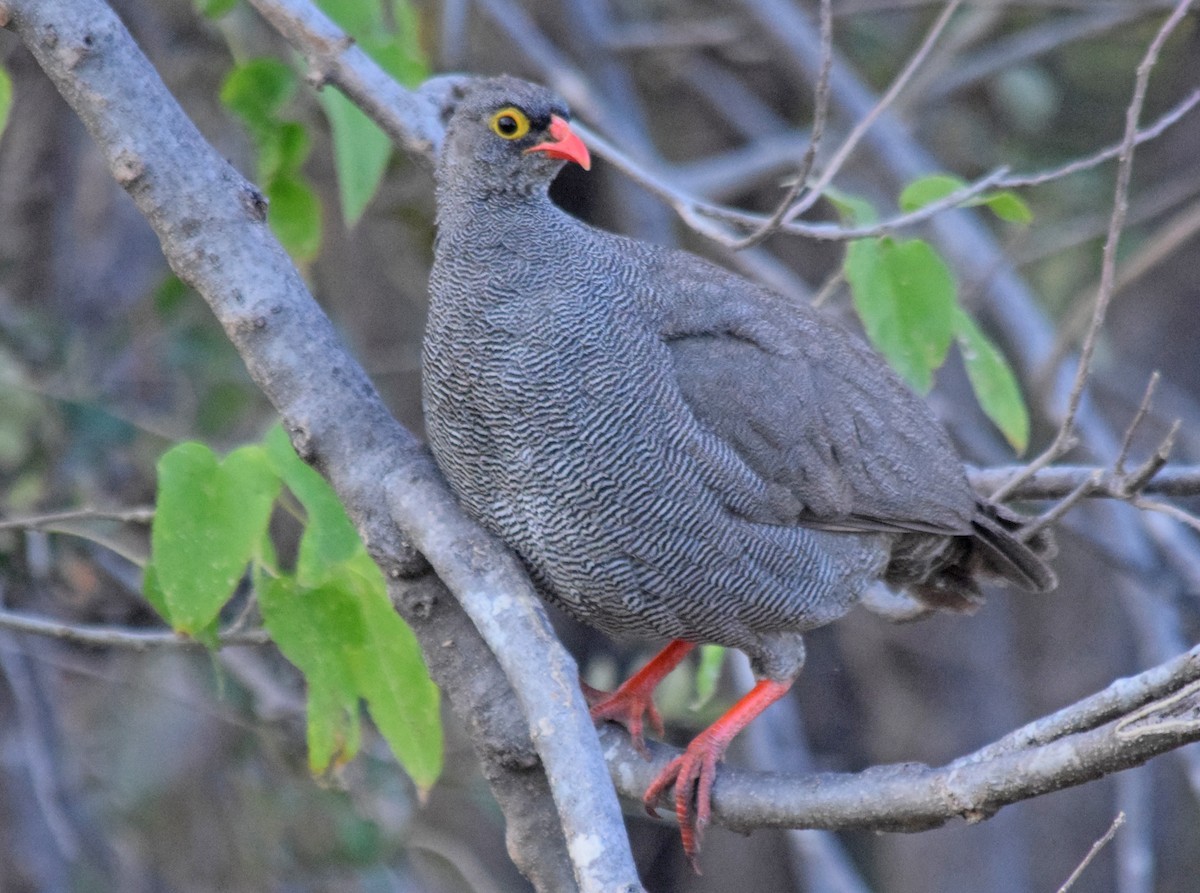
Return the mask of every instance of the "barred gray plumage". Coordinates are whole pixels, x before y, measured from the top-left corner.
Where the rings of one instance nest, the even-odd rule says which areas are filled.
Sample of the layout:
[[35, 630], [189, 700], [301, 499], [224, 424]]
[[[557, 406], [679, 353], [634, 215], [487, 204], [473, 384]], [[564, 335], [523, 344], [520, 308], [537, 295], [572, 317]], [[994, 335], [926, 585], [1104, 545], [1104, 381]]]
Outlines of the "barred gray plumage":
[[1037, 591], [1053, 586], [1053, 575], [1036, 553], [1012, 534], [1019, 519], [980, 501], [967, 482], [959, 459], [932, 413], [864, 343], [815, 312], [693, 256], [596, 230], [553, 206], [546, 191], [563, 160], [544, 150], [554, 116], [566, 119], [566, 108], [551, 92], [507, 77], [474, 82], [450, 119], [437, 170], [438, 228], [423, 365], [426, 431], [437, 462], [465, 510], [519, 553], [543, 594], [573, 615], [612, 634], [655, 636], [736, 647], [750, 655], [758, 674], [786, 685], [801, 670], [803, 632], [844, 615], [870, 583], [881, 578], [938, 608], [967, 609], [978, 599], [973, 577], [990, 572]]

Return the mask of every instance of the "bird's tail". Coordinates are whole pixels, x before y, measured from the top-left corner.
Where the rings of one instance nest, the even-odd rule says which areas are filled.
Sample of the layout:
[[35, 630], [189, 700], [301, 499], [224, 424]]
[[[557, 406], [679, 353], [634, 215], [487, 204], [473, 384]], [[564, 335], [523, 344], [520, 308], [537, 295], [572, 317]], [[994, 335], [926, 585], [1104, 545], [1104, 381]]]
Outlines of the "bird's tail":
[[979, 587], [979, 579], [1002, 579], [1030, 592], [1047, 592], [1057, 585], [1056, 577], [1046, 560], [1056, 552], [1049, 530], [1041, 529], [1028, 536], [1022, 535], [1031, 523], [1029, 519], [1004, 507], [981, 501], [972, 524], [972, 535], [941, 537], [924, 534], [908, 534], [897, 540], [883, 581], [906, 591], [923, 605], [929, 608], [966, 613], [976, 610], [983, 602]]
[[1002, 578], [1027, 591], [1038, 593], [1050, 591], [1057, 586], [1057, 578], [1047, 561], [1057, 551], [1049, 528], [1042, 528], [1025, 535], [1030, 522], [1028, 518], [1002, 506], [982, 501], [973, 523], [975, 531], [974, 541], [980, 554], [983, 572], [987, 575]]

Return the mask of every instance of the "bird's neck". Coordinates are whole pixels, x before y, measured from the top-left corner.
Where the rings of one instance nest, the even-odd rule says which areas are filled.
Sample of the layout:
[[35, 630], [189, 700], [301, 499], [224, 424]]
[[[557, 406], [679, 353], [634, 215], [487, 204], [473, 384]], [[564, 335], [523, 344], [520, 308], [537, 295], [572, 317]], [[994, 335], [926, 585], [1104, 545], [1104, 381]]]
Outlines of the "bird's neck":
[[440, 232], [446, 234], [485, 227], [512, 226], [522, 221], [527, 224], [551, 220], [562, 213], [551, 201], [548, 194], [548, 184], [538, 184], [522, 188], [507, 183], [493, 184], [456, 179], [451, 182], [440, 181], [437, 190], [437, 224]]

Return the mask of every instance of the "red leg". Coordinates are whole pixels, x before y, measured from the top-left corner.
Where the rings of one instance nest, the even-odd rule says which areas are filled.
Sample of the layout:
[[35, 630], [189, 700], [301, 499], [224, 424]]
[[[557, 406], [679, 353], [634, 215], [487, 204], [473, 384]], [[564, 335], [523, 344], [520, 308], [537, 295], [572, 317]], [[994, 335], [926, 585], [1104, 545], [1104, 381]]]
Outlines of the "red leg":
[[[644, 795], [645, 806], [652, 815], [657, 815], [656, 804], [661, 794], [674, 784], [674, 806], [681, 830], [683, 847], [694, 869], [699, 873], [697, 859], [702, 833], [711, 815], [711, 793], [717, 765], [733, 738], [769, 706], [783, 696], [792, 684], [791, 680], [783, 681], [762, 680], [722, 716], [694, 739], [681, 756], [676, 758], [657, 776]], [[692, 811], [693, 789], [695, 793], [695, 812]]]
[[593, 721], [611, 720], [623, 725], [629, 733], [633, 744], [642, 755], [648, 758], [643, 736], [644, 719], [648, 718], [651, 726], [660, 737], [664, 734], [663, 722], [652, 700], [653, 690], [696, 646], [692, 643], [674, 640], [610, 695], [584, 685], [584, 693], [590, 704], [590, 713]]

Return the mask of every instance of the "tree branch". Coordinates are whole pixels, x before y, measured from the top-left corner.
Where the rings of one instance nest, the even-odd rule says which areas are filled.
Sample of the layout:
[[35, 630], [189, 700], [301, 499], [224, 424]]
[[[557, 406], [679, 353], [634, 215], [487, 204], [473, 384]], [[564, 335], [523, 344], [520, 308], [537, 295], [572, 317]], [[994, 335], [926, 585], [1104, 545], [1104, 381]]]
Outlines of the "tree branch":
[[[50, 620], [0, 607], [0, 629], [55, 638], [83, 645], [124, 648], [142, 651], [157, 647], [206, 647], [205, 643], [167, 630], [142, 630], [123, 627], [79, 624]], [[217, 634], [217, 641], [222, 646], [263, 645], [270, 641], [266, 631], [259, 629], [238, 631], [225, 631]]]
[[[461, 590], [478, 623], [518, 677], [528, 655], [509, 656], [514, 647], [542, 656], [547, 698], [539, 703], [536, 687], [520, 691], [536, 731], [534, 740], [554, 779], [590, 777], [587, 764], [565, 765], [564, 753], [594, 757], [591, 734], [582, 734], [583, 752], [569, 749], [584, 717], [569, 660], [550, 643], [524, 583], [508, 585], [502, 552], [474, 550], [488, 538], [470, 533], [412, 437], [387, 416], [361, 371], [343, 352], [325, 318], [315, 309], [292, 265], [265, 231], [263, 198], [205, 146], [106, 6], [96, 0], [0, 0], [0, 24], [10, 22], [88, 125], [113, 171], [155, 227], [171, 265], [207, 298], [259, 384], [279, 409], [301, 455], [328, 475], [393, 584], [400, 609], [415, 627], [435, 677], [467, 721], [515, 837], [538, 842], [550, 829], [528, 739], [513, 731], [514, 696], [471, 625], [430, 577], [420, 577], [421, 559], [391, 522], [391, 511], [413, 524], [436, 567]], [[716, 816], [732, 827], [872, 827], [911, 830], [944, 822], [956, 815], [979, 819], [1010, 802], [1115, 771], [1200, 737], [1195, 690], [1173, 674], [1165, 696], [1130, 707], [1101, 721], [1076, 704], [1062, 725], [1071, 731], [1031, 744], [981, 751], [940, 769], [908, 766], [878, 768], [853, 776], [816, 776], [792, 779], [724, 771], [713, 795]], [[638, 889], [623, 842], [612, 842], [613, 811], [601, 792], [591, 788], [582, 802], [600, 812], [571, 814], [573, 797], [560, 790], [556, 797], [571, 844], [570, 853], [584, 889]], [[361, 70], [372, 65], [321, 18], [316, 20], [320, 39], [308, 47], [312, 7], [296, 0], [251, 0], [305, 51], [320, 84], [328, 81], [365, 94], [374, 92]], [[417, 101], [415, 117], [393, 116], [394, 138], [424, 158], [433, 153], [452, 82], [442, 79], [416, 95], [395, 89], [402, 108]], [[647, 764], [637, 757], [622, 734], [605, 728], [614, 777], [622, 791], [637, 798], [665, 756]], [[523, 866], [540, 890], [564, 889], [562, 855], [547, 866]], [[515, 646], [501, 641], [516, 635], [487, 612], [508, 609], [511, 601], [530, 633]], [[1023, 497], [1051, 483], [1059, 469], [1045, 469], [1015, 491]], [[1143, 487], [1148, 494], [1172, 485], [1168, 469]], [[378, 120], [391, 114], [388, 102], [364, 101]], [[388, 479], [390, 508], [378, 483]]]
[[[1088, 466], [1059, 465], [1040, 469], [1008, 494], [1008, 499], [1031, 500], [1062, 499], [1093, 476], [1096, 480], [1086, 495], [1090, 498], [1130, 499], [1132, 494], [1129, 485], [1130, 473], [1119, 473], [1114, 470]], [[1182, 498], [1200, 495], [1200, 465], [1165, 467], [1133, 492]], [[1011, 466], [971, 470], [968, 477], [977, 491], [989, 497], [1005, 484], [1023, 471], [1025, 466]]]
[[[723, 766], [713, 790], [713, 817], [729, 828], [746, 831], [761, 827], [917, 831], [939, 826], [957, 817], [973, 823], [990, 817], [1004, 806], [1139, 765], [1154, 757], [1200, 739], [1200, 649], [1199, 645], [1183, 655], [1136, 676], [1115, 681], [1103, 691], [1015, 731], [996, 742], [937, 769], [914, 763], [874, 767], [855, 774], [786, 775], [749, 772]], [[651, 761], [639, 757], [623, 731], [608, 723], [601, 733], [616, 785], [623, 795], [636, 799], [659, 770], [680, 751], [663, 745], [653, 745]]]
[[1134, 153], [1138, 140], [1138, 126], [1150, 77], [1163, 45], [1190, 7], [1192, 0], [1180, 0], [1154, 36], [1137, 70], [1133, 95], [1126, 111], [1126, 123], [1119, 156], [1113, 208], [1102, 255], [1100, 282], [1096, 293], [1091, 322], [1083, 342], [1066, 408], [1053, 441], [1043, 452], [1029, 463], [1026, 470], [997, 491], [996, 498], [1001, 500], [1026, 477], [1056, 460], [1075, 445], [1076, 420], [1085, 387], [1091, 373], [1091, 362], [1116, 285], [1116, 254], [1127, 211]]
[[[590, 822], [590, 845], [568, 851], [562, 837], [545, 824], [545, 780], [539, 786], [527, 738], [512, 741], [517, 702], [469, 624], [436, 586], [410, 582], [425, 564], [392, 521], [379, 484], [390, 472], [427, 462], [416, 441], [387, 412], [360, 367], [346, 353], [330, 323], [308, 293], [299, 274], [266, 227], [264, 197], [209, 146], [175, 102], [112, 10], [99, 0], [0, 0], [0, 20], [14, 29], [96, 140], [113, 174], [151, 224], [173, 269], [205, 298], [246, 363], [249, 373], [281, 414], [298, 453], [328, 477], [393, 586], [400, 609], [416, 631], [434, 677], [456, 707], [471, 707], [467, 720], [514, 839], [532, 845], [512, 854], [539, 890], [571, 889], [571, 869], [583, 891], [640, 890], [619, 811], [594, 734], [571, 739], [574, 778], [593, 787], [587, 815], [570, 823], [574, 828]], [[560, 715], [575, 696], [574, 679], [556, 678], [561, 696], [541, 704], [526, 718], [543, 732], [532, 745], [540, 750], [572, 725]], [[407, 143], [420, 151], [430, 151], [441, 110], [435, 95], [404, 94], [403, 110], [425, 103]], [[556, 643], [543, 639], [518, 646], [543, 656], [546, 665], [570, 662]], [[461, 646], [447, 650], [440, 623], [452, 626]], [[453, 500], [444, 488], [432, 498], [454, 512]], [[343, 45], [333, 53], [350, 62], [362, 55]], [[562, 794], [555, 799], [565, 811], [576, 807]], [[561, 759], [565, 746], [555, 746], [551, 759]]]

